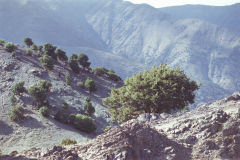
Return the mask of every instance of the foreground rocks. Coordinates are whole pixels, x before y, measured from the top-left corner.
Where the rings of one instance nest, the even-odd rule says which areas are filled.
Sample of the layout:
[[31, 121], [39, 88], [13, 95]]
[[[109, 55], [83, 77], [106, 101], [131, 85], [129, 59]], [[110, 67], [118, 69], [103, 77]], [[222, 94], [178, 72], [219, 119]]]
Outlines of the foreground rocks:
[[148, 160], [182, 160], [199, 159], [206, 160], [221, 159], [240, 160], [240, 102], [235, 93], [234, 97], [229, 97], [225, 99], [210, 103], [198, 105], [198, 108], [192, 111], [170, 115], [166, 114], [158, 115], [153, 114], [149, 115], [141, 115], [138, 119], [129, 121], [117, 127], [112, 128], [107, 132], [88, 142], [72, 146], [64, 147], [55, 146], [49, 149], [33, 149], [23, 152], [12, 157], [5, 157], [5, 159], [18, 159], [63, 160]]

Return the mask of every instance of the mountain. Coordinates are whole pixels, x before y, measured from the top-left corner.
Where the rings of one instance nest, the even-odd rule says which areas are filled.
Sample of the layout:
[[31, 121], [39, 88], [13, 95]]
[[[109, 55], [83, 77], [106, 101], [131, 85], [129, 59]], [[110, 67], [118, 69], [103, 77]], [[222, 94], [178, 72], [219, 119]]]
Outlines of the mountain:
[[179, 160], [202, 159], [230, 159], [235, 160], [240, 159], [239, 149], [240, 147], [240, 110], [239, 106], [240, 94], [237, 93], [229, 97], [211, 103], [201, 104], [197, 109], [179, 114], [172, 115], [164, 114], [144, 114], [139, 116], [138, 119], [132, 120], [112, 128], [106, 133], [99, 136], [95, 139], [87, 142], [68, 146], [55, 146], [50, 148], [32, 149], [19, 153], [12, 153], [16, 156], [4, 156], [3, 158], [7, 160], [28, 160], [32, 159], [45, 160], [59, 159], [60, 160], [87, 160], [91, 159], [98, 160], [133, 160], [157, 160], [161, 159], [168, 160]]
[[[112, 81], [107, 78], [96, 76], [91, 72], [87, 71], [83, 71], [79, 74], [73, 73], [69, 66], [60, 61], [54, 61], [54, 69], [50, 71], [43, 68], [41, 63], [39, 60], [39, 55], [35, 52], [30, 56], [26, 54], [27, 48], [17, 46], [15, 58], [3, 49], [0, 44], [0, 96], [1, 100], [0, 115], [0, 150], [4, 153], [8, 154], [13, 151], [22, 151], [30, 148], [47, 147], [60, 144], [63, 138], [73, 138], [78, 142], [82, 142], [95, 137], [97, 135], [103, 132], [103, 130], [107, 125], [112, 124], [111, 119], [106, 107], [102, 105], [102, 98], [106, 97], [109, 95], [111, 88], [120, 86], [122, 82], [118, 82]], [[50, 92], [47, 96], [48, 103], [43, 105], [47, 105], [50, 111], [50, 115], [47, 119], [40, 114], [39, 108], [36, 104], [34, 99], [28, 91], [15, 96], [15, 103], [11, 98], [13, 86], [18, 82], [25, 82], [24, 86], [27, 90], [31, 87], [37, 84], [39, 80], [48, 80], [52, 85]], [[84, 105], [86, 96], [91, 98], [91, 102], [95, 109], [95, 113], [92, 117], [96, 123], [97, 129], [95, 133], [87, 134], [71, 126], [66, 124], [67, 116], [62, 115], [62, 104], [67, 103], [68, 108], [64, 110], [63, 113], [84, 113]], [[9, 115], [11, 108], [16, 104], [20, 105], [23, 107], [25, 119], [17, 123], [10, 120]], [[79, 81], [83, 83], [90, 76], [94, 81], [98, 90], [90, 94], [88, 90], [83, 88], [78, 85]], [[71, 82], [70, 85], [66, 85], [66, 81], [65, 79], [66, 73], [69, 73]], [[63, 117], [64, 123], [55, 118], [58, 113]]]
[[204, 101], [205, 102], [217, 99], [240, 90], [240, 73], [237, 68], [239, 68], [240, 40], [240, 33], [237, 27], [240, 23], [238, 18], [239, 4], [221, 7], [203, 6], [191, 6], [193, 5], [157, 9], [145, 4], [136, 5], [126, 1], [118, 0], [102, 0], [98, 1], [94, 0], [89, 1], [85, 0], [66, 0], [60, 1], [54, 0], [50, 1], [46, 0], [42, 1], [37, 0], [33, 1], [28, 1], [24, 4], [19, 0], [8, 1], [2, 0], [2, 4], [0, 10], [0, 25], [3, 26], [0, 32], [0, 36], [4, 39], [22, 44], [22, 39], [27, 36], [32, 37], [37, 44], [41, 44], [44, 42], [50, 42], [65, 49], [71, 53], [91, 52], [89, 57], [98, 65], [98, 57], [103, 57], [99, 64], [115, 70], [124, 78], [132, 75], [133, 73], [145, 70], [155, 65], [166, 63], [171, 67], [180, 66], [186, 73], [191, 78], [202, 84], [201, 89], [198, 91], [196, 99], [197, 103]]

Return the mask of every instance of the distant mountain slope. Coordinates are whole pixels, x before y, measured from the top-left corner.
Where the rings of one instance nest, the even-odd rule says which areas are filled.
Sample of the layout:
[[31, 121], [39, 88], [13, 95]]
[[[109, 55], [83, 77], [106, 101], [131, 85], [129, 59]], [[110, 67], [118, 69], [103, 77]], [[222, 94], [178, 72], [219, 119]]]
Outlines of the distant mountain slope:
[[172, 7], [159, 8], [159, 11], [163, 12], [172, 16], [172, 17], [185, 19], [186, 18], [195, 18], [224, 27], [230, 30], [236, 31], [240, 32], [240, 26], [239, 28], [240, 21], [240, 17], [237, 15], [240, 15], [240, 2], [239, 4], [235, 4], [230, 6], [213, 6], [193, 5], [188, 5]]

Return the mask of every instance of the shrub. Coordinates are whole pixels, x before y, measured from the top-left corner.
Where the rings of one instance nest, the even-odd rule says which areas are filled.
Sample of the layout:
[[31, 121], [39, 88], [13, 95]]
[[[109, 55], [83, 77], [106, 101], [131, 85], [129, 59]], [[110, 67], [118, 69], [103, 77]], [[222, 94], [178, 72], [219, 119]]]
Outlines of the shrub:
[[109, 110], [112, 116], [113, 120], [116, 120], [120, 122], [123, 122], [136, 117], [142, 113], [156, 113], [169, 112], [175, 109], [181, 109], [185, 106], [194, 103], [195, 96], [194, 91], [199, 90], [199, 85], [195, 81], [191, 81], [184, 73], [180, 68], [173, 69], [169, 68], [165, 65], [161, 65], [158, 67], [153, 67], [151, 70], [136, 74], [132, 77], [126, 79], [123, 87], [116, 89], [112, 89], [110, 97], [103, 99], [103, 104], [110, 106]]
[[68, 109], [68, 105], [65, 101], [63, 104], [62, 102], [62, 108], [66, 110]]
[[68, 117], [68, 123], [73, 125], [75, 120], [75, 114], [70, 114]]
[[29, 47], [33, 45], [33, 42], [31, 38], [24, 38], [24, 43]]
[[33, 44], [32, 46], [32, 50], [37, 51], [38, 51], [38, 49], [37, 45]]
[[89, 60], [89, 59], [87, 55], [82, 53], [78, 55], [78, 63], [84, 68], [89, 68], [89, 67], [91, 63], [87, 61]]
[[33, 52], [31, 49], [27, 49], [26, 51], [26, 55], [31, 56], [32, 56]]
[[39, 111], [40, 111], [41, 115], [45, 117], [48, 117], [50, 114], [49, 108], [45, 106], [41, 107]]
[[66, 56], [66, 52], [62, 51], [64, 50], [58, 49], [56, 51], [57, 57], [58, 55], [59, 60], [64, 61], [68, 61], [68, 57]]
[[109, 70], [107, 73], [109, 79], [113, 80], [114, 81], [120, 81], [121, 80], [120, 76], [117, 75], [113, 70]]
[[78, 143], [75, 141], [77, 140], [67, 139], [69, 138], [65, 139], [62, 139], [61, 144], [62, 145], [66, 146], [64, 145], [70, 145]]
[[16, 49], [16, 48], [15, 44], [11, 43], [12, 42], [7, 42], [6, 44], [5, 42], [4, 49], [4, 50], [11, 53], [12, 52]]
[[56, 46], [51, 45], [53, 44], [48, 43], [44, 45], [44, 53], [52, 58], [56, 60], [57, 58], [57, 56], [55, 52], [56, 48]]
[[54, 115], [54, 119], [62, 123], [66, 123], [65, 124], [69, 123], [69, 114], [65, 112], [67, 111], [64, 110], [60, 110]]
[[70, 74], [68, 73], [66, 73], [65, 78], [66, 84], [69, 85], [71, 84]]
[[43, 46], [39, 45], [41, 46], [38, 46], [38, 53], [41, 54], [43, 53]]
[[11, 105], [15, 105], [16, 101], [15, 95], [13, 93], [10, 98], [10, 101]]
[[25, 87], [24, 86], [25, 82], [23, 81], [19, 82], [15, 83], [15, 84], [12, 88], [12, 93], [15, 95], [19, 95], [25, 91]]
[[112, 127], [113, 126], [106, 126], [104, 130], [105, 133], [109, 131]]
[[13, 106], [10, 111], [9, 114], [11, 120], [14, 121], [19, 121], [23, 119], [24, 119], [24, 109], [19, 105], [15, 106]]
[[42, 63], [43, 67], [47, 68], [51, 70], [53, 69], [54, 65], [53, 61], [51, 57], [45, 54], [40, 58], [40, 62]]
[[77, 84], [78, 87], [83, 88], [84, 88], [84, 83], [81, 81], [80, 80]]
[[95, 108], [93, 106], [91, 102], [91, 100], [88, 96], [85, 100], [86, 101], [83, 105], [85, 113], [89, 115], [91, 115], [95, 112]]
[[46, 98], [48, 93], [50, 92], [51, 84], [49, 81], [43, 80], [39, 80], [37, 84], [31, 87], [30, 87], [28, 91], [31, 96], [33, 96], [38, 103], [42, 104]]
[[93, 69], [93, 73], [96, 75], [101, 76], [105, 74], [107, 74], [108, 70], [106, 68], [102, 67], [98, 67]]
[[96, 87], [95, 83], [92, 79], [88, 77], [84, 84], [85, 88], [87, 88], [88, 89], [90, 93], [94, 91], [96, 91]]
[[11, 53], [12, 57], [15, 57], [16, 56], [16, 52], [14, 51]]
[[4, 40], [0, 39], [0, 45], [3, 46], [4, 46], [5, 42]]
[[76, 54], [72, 54], [70, 58], [68, 64], [69, 62], [70, 68], [71, 68], [73, 72], [78, 73], [79, 73], [80, 69], [78, 65], [78, 61], [77, 58], [78, 58]]
[[96, 125], [93, 120], [93, 119], [85, 115], [80, 114], [76, 114], [78, 115], [75, 115], [75, 119], [73, 123], [74, 127], [80, 130], [81, 131], [88, 133], [94, 132], [96, 129]]

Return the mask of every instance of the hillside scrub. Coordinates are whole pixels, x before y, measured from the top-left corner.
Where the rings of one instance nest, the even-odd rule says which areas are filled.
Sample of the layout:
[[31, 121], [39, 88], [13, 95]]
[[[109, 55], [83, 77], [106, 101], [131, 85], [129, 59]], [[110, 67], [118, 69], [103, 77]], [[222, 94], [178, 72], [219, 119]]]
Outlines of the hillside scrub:
[[15, 83], [13, 87], [12, 88], [12, 93], [15, 95], [19, 95], [25, 91], [25, 87], [24, 86], [25, 82], [23, 81]]
[[4, 44], [4, 50], [10, 53], [14, 51], [16, 49], [16, 45], [15, 44], [11, 42], [8, 42]]
[[81, 131], [88, 133], [91, 133], [95, 131], [96, 129], [96, 125], [93, 120], [93, 119], [85, 115], [81, 114], [76, 114], [73, 121], [73, 126]]
[[98, 76], [105, 76], [109, 79], [115, 81], [119, 81], [121, 80], [120, 76], [116, 74], [113, 70], [109, 70], [103, 67], [98, 67], [93, 69], [93, 73]]
[[65, 138], [67, 139], [62, 139], [61, 144], [62, 145], [64, 146], [69, 145], [77, 144], [77, 141], [75, 140], [71, 140], [73, 139]]
[[69, 62], [69, 65], [73, 72], [78, 73], [79, 73], [80, 69], [78, 65], [78, 56], [76, 54], [72, 54], [70, 58], [68, 64]]
[[88, 77], [85, 82], [84, 84], [85, 88], [87, 88], [88, 89], [90, 93], [97, 90], [94, 80], [92, 80], [92, 79]]
[[37, 45], [33, 44], [32, 47], [33, 52], [34, 51], [38, 51], [38, 49]]
[[82, 53], [78, 55], [78, 63], [84, 68], [89, 68], [89, 67], [91, 63], [90, 64], [89, 59], [87, 55]]
[[32, 48], [31, 50], [30, 48], [26, 50], [26, 55], [31, 56], [32, 56], [33, 53]]
[[58, 55], [59, 60], [64, 61], [68, 61], [68, 57], [66, 56], [66, 52], [60, 49], [57, 49], [56, 52], [57, 57]]
[[33, 44], [33, 43], [32, 39], [27, 37], [28, 38], [24, 38], [24, 43], [30, 48]]
[[116, 89], [112, 89], [109, 97], [103, 99], [103, 104], [109, 106], [109, 112], [111, 113], [113, 120], [117, 121], [122, 122], [132, 119], [142, 113], [156, 113], [169, 112], [174, 109], [183, 109], [184, 107], [194, 103], [195, 96], [194, 91], [199, 90], [199, 85], [195, 81], [191, 81], [180, 68], [170, 69], [165, 64], [158, 67], [154, 66], [151, 70], [136, 74], [132, 77], [126, 79], [123, 87]]
[[9, 116], [12, 121], [16, 121], [16, 122], [21, 120], [24, 119], [24, 110], [22, 106], [18, 105], [16, 106], [12, 106], [12, 107], [9, 113]]
[[4, 46], [5, 42], [5, 40], [1, 39], [0, 40], [0, 45], [3, 46]]
[[51, 70], [54, 68], [54, 63], [52, 59], [49, 55], [45, 54], [43, 56], [39, 58], [40, 62], [41, 62], [43, 67], [44, 67]]
[[56, 60], [57, 59], [57, 55], [56, 55], [55, 51], [57, 47], [52, 45], [53, 44], [48, 43], [44, 45], [44, 54], [45, 54]]
[[95, 111], [95, 109], [92, 104], [91, 101], [91, 100], [88, 96], [85, 100], [85, 103], [83, 105], [85, 113], [91, 116]]
[[50, 112], [48, 107], [44, 106], [40, 108], [39, 111], [40, 112], [42, 116], [47, 117], [50, 115]]
[[67, 72], [65, 75], [65, 81], [67, 85], [70, 85], [71, 83], [70, 74]]

